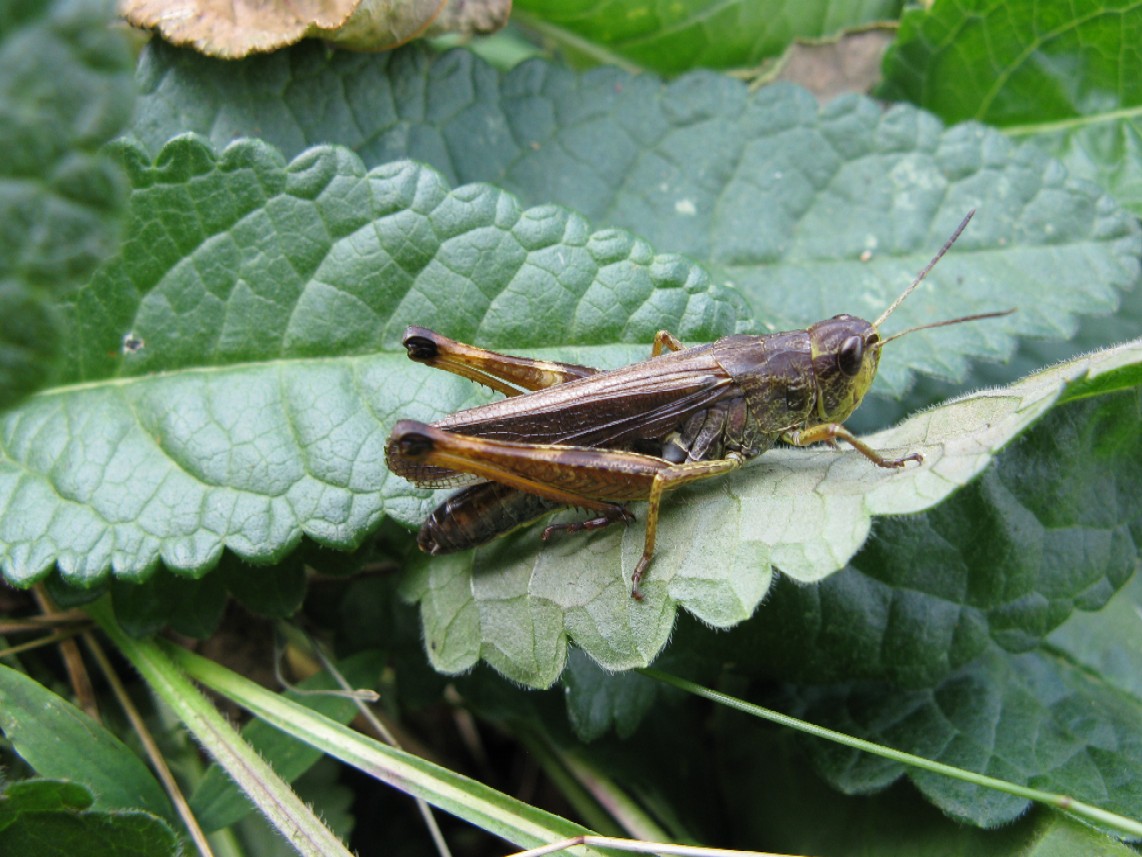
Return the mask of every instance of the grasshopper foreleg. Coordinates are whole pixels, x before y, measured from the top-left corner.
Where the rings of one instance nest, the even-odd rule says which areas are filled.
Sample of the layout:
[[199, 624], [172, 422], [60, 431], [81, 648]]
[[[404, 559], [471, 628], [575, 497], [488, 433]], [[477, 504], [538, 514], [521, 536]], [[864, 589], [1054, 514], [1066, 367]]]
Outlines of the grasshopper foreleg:
[[825, 442], [835, 446], [837, 440], [843, 440], [875, 464], [885, 468], [902, 468], [908, 461], [923, 462], [922, 453], [910, 453], [898, 459], [885, 458], [841, 425], [832, 422], [814, 426], [802, 431], [787, 432], [782, 438], [787, 443], [798, 446], [806, 446], [819, 442]]

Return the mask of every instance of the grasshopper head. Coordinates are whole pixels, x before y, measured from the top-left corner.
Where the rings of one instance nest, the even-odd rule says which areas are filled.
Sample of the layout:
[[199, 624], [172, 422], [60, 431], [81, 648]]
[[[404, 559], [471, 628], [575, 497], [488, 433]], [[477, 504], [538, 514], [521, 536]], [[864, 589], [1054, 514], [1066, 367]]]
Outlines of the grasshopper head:
[[817, 417], [824, 423], [841, 423], [856, 409], [871, 386], [877, 371], [881, 349], [886, 343], [915, 331], [1004, 316], [1013, 313], [1014, 309], [970, 315], [916, 326], [882, 339], [877, 329], [917, 287], [958, 238], [974, 214], [974, 209], [964, 218], [948, 240], [912, 283], [873, 323], [845, 314], [814, 324], [808, 328], [817, 397]]
[[808, 329], [816, 390], [817, 411], [815, 416], [823, 423], [841, 423], [855, 410], [872, 384], [878, 368], [880, 349], [880, 337], [875, 326], [869, 322], [846, 313], [811, 325]]

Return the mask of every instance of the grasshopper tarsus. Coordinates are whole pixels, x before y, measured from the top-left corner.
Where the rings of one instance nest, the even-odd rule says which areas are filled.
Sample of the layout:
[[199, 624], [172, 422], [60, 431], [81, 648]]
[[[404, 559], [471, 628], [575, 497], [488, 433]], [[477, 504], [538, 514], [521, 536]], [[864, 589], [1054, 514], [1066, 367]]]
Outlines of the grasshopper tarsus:
[[640, 583], [649, 565], [651, 557], [644, 552], [636, 566], [631, 578], [631, 598], [640, 602], [645, 600], [640, 588]]
[[788, 443], [798, 446], [806, 446], [816, 443], [824, 443], [834, 448], [838, 447], [838, 441], [843, 440], [876, 465], [883, 468], [894, 469], [901, 468], [910, 460], [921, 464], [925, 458], [918, 452], [910, 453], [898, 459], [887, 459], [867, 444], [855, 437], [848, 429], [837, 423], [819, 424], [803, 431], [794, 430], [785, 434], [782, 438]]
[[896, 468], [904, 467], [908, 461], [912, 461], [922, 465], [924, 458], [923, 453], [915, 452], [906, 455], [899, 459], [886, 461], [886, 465]]

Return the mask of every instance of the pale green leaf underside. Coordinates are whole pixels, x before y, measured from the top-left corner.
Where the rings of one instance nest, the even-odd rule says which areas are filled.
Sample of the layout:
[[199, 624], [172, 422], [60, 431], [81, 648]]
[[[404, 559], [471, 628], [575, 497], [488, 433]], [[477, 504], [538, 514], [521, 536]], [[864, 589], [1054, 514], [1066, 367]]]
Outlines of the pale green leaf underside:
[[772, 566], [800, 582], [814, 582], [842, 568], [864, 543], [874, 515], [914, 513], [935, 505], [982, 470], [999, 449], [1043, 414], [1070, 382], [1093, 379], [1142, 362], [1142, 341], [1135, 341], [1037, 373], [1010, 387], [980, 392], [918, 414], [892, 429], [867, 438], [874, 447], [889, 453], [917, 451], [925, 455], [925, 464], [898, 471], [879, 470], [854, 451], [835, 452], [827, 449], [776, 449], [734, 476], [679, 491], [664, 503], [655, 558], [643, 586], [644, 602], [629, 599], [629, 577], [643, 547], [643, 507], [635, 507], [640, 521], [624, 530], [616, 528], [588, 537], [565, 536], [541, 545], [535, 527], [471, 553], [421, 560], [406, 582], [406, 594], [420, 601], [430, 657], [437, 668], [451, 673], [468, 669], [482, 658], [516, 681], [535, 686], [551, 684], [563, 670], [569, 638], [609, 670], [647, 665], [666, 643], [678, 605], [710, 624], [724, 628], [750, 616], [769, 587]]

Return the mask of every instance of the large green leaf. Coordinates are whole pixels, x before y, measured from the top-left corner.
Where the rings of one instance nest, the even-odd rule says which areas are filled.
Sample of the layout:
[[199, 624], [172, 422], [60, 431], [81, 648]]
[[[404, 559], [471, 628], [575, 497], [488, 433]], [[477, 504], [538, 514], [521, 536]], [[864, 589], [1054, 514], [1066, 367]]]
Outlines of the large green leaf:
[[[436, 173], [403, 163], [368, 173], [345, 149], [315, 149], [288, 167], [263, 143], [238, 143], [219, 156], [193, 138], [170, 143], [153, 165], [129, 144], [121, 152], [133, 183], [131, 230], [122, 250], [71, 303], [71, 381], [12, 412], [0, 426], [0, 542], [7, 579], [25, 585], [57, 569], [70, 587], [146, 579], [160, 562], [175, 573], [198, 577], [216, 565], [226, 548], [247, 561], [275, 563], [306, 537], [336, 548], [354, 548], [386, 515], [413, 526], [432, 501], [383, 469], [383, 445], [397, 417], [433, 419], [479, 399], [471, 384], [408, 362], [397, 344], [405, 324], [427, 322], [463, 338], [503, 348], [579, 343], [537, 353], [606, 367], [643, 356], [655, 330], [665, 327], [694, 343], [735, 329], [736, 296], [679, 257], [655, 256], [647, 244], [615, 230], [592, 233], [582, 219], [551, 206], [524, 211], [508, 194], [482, 185], [449, 191]], [[771, 563], [800, 580], [817, 580], [842, 567], [866, 538], [870, 515], [925, 509], [981, 470], [994, 450], [1048, 406], [1061, 383], [1086, 371], [1084, 362], [1029, 383], [1030, 397], [1000, 420], [984, 406], [951, 406], [933, 429], [922, 416], [903, 434], [875, 438], [873, 443], [925, 450], [930, 465], [904, 474], [872, 473], [864, 459], [803, 451], [771, 452], [749, 476], [686, 494], [701, 501], [669, 503], [645, 605], [630, 603], [621, 574], [641, 545], [641, 526], [587, 540], [565, 539], [537, 553], [532, 532], [482, 550], [421, 565], [407, 589], [421, 599], [435, 662], [445, 670], [464, 669], [482, 655], [522, 682], [547, 685], [560, 673], [569, 633], [597, 660], [613, 668], [647, 663], [667, 640], [677, 604], [719, 627], [747, 618], [768, 588]], [[204, 633], [218, 615], [223, 587], [193, 585], [195, 611], [181, 619], [184, 631]], [[130, 600], [161, 608], [135, 611], [136, 631], [155, 626], [172, 602], [141, 590]], [[1133, 360], [1128, 348], [1089, 365]], [[937, 291], [924, 299], [941, 306], [953, 296]]]
[[129, 146], [123, 151], [134, 185], [131, 226], [122, 254], [107, 264], [72, 302], [70, 385], [56, 387], [13, 411], [0, 424], [0, 556], [7, 579], [25, 586], [57, 567], [69, 585], [89, 587], [104, 581], [112, 568], [120, 579], [145, 579], [160, 561], [170, 570], [198, 577], [216, 564], [224, 547], [250, 562], [277, 562], [304, 536], [341, 549], [358, 545], [386, 512], [410, 523], [423, 510], [423, 499], [385, 471], [382, 454], [389, 426], [401, 415], [433, 418], [473, 400], [471, 385], [431, 374], [408, 361], [398, 343], [405, 324], [428, 321], [486, 344], [540, 345], [575, 339], [608, 345], [587, 357], [623, 362], [643, 353], [658, 327], [672, 328], [691, 340], [707, 340], [734, 329], [734, 302], [699, 269], [679, 257], [655, 255], [645, 242], [613, 230], [592, 233], [582, 218], [551, 206], [525, 211], [507, 194], [485, 185], [449, 191], [435, 172], [408, 164], [390, 165], [368, 175], [351, 152], [330, 148], [315, 150], [287, 167], [270, 147], [253, 142], [236, 145], [218, 158], [202, 142], [186, 139], [171, 144], [154, 166]]
[[881, 93], [890, 98], [910, 100], [952, 122], [974, 119], [1005, 128], [1010, 135], [1031, 140], [1062, 159], [1073, 175], [1096, 181], [1137, 213], [1142, 213], [1142, 125], [1139, 121], [1142, 92], [1142, 9], [1134, 0], [1101, 0], [1096, 4], [1029, 3], [997, 3], [990, 0], [943, 0], [926, 9], [914, 9], [903, 16], [899, 35], [885, 62], [886, 81]]
[[40, 2], [6, 2], [0, 22], [0, 174], [0, 409], [6, 408], [45, 383], [52, 373], [61, 342], [54, 300], [87, 280], [96, 265], [114, 250], [118, 221], [125, 202], [124, 183], [112, 160], [100, 152], [100, 147], [123, 128], [130, 116], [134, 97], [130, 55], [122, 34], [110, 29], [110, 2]]
[[[864, 738], [977, 771], [1085, 799], [1136, 818], [1142, 810], [1142, 794], [1136, 776], [1142, 754], [1137, 725], [1142, 721], [1142, 653], [1136, 628], [1142, 600], [1142, 578], [1137, 574], [1142, 530], [1139, 496], [1142, 443], [1137, 432], [1142, 394], [1137, 386], [1107, 395], [1084, 395], [1084, 385], [1073, 385], [1062, 402], [1002, 453], [985, 475], [939, 507], [912, 518], [882, 520], [873, 539], [844, 572], [815, 587], [780, 586], [766, 606], [766, 619], [718, 636], [691, 627], [677, 645], [736, 662], [736, 670], [785, 681], [785, 697], [775, 705]], [[1026, 808], [1026, 802], [926, 774], [911, 775], [923, 792], [950, 815], [988, 827], [1008, 821]], [[813, 746], [819, 768], [833, 784], [850, 794], [876, 792], [905, 773], [900, 766], [857, 756], [835, 747]]]
[[[689, 74], [671, 83], [604, 68], [582, 75], [535, 60], [502, 75], [463, 51], [436, 57], [414, 48], [379, 57], [329, 55], [307, 46], [233, 65], [157, 46], [145, 53], [139, 74], [144, 100], [133, 132], [154, 149], [185, 129], [207, 134], [220, 147], [242, 133], [262, 137], [292, 155], [317, 142], [338, 142], [354, 148], [369, 166], [406, 156], [433, 165], [454, 182], [490, 181], [528, 204], [560, 203], [582, 213], [595, 224], [629, 229], [663, 250], [685, 253], [743, 292], [755, 331], [796, 328], [843, 311], [874, 318], [929, 259], [969, 208], [980, 210], [967, 233], [920, 293], [892, 319], [892, 330], [957, 314], [1016, 306], [1021, 313], [999, 322], [905, 338], [882, 367], [878, 394], [899, 397], [916, 371], [963, 381], [969, 357], [1004, 358], [1016, 347], [1012, 334], [1068, 339], [1082, 314], [1111, 312], [1138, 277], [1138, 224], [1088, 185], [1068, 181], [1056, 162], [1033, 149], [1017, 147], [996, 131], [973, 125], [946, 130], [930, 115], [903, 105], [886, 112], [871, 99], [843, 98], [822, 110], [805, 91], [782, 85], [750, 93], [743, 83], [709, 74]], [[1083, 347], [1112, 344], [1106, 335]]]
[[697, 67], [720, 68], [754, 65], [783, 53], [794, 40], [834, 35], [842, 30], [896, 17], [902, 4], [896, 0], [847, 0], [824, 3], [788, 3], [781, 0], [683, 0], [666, 4], [642, 0], [516, 0], [514, 8], [523, 24], [540, 32], [546, 40], [571, 54], [605, 61], [630, 64], [667, 73], [683, 71]]

